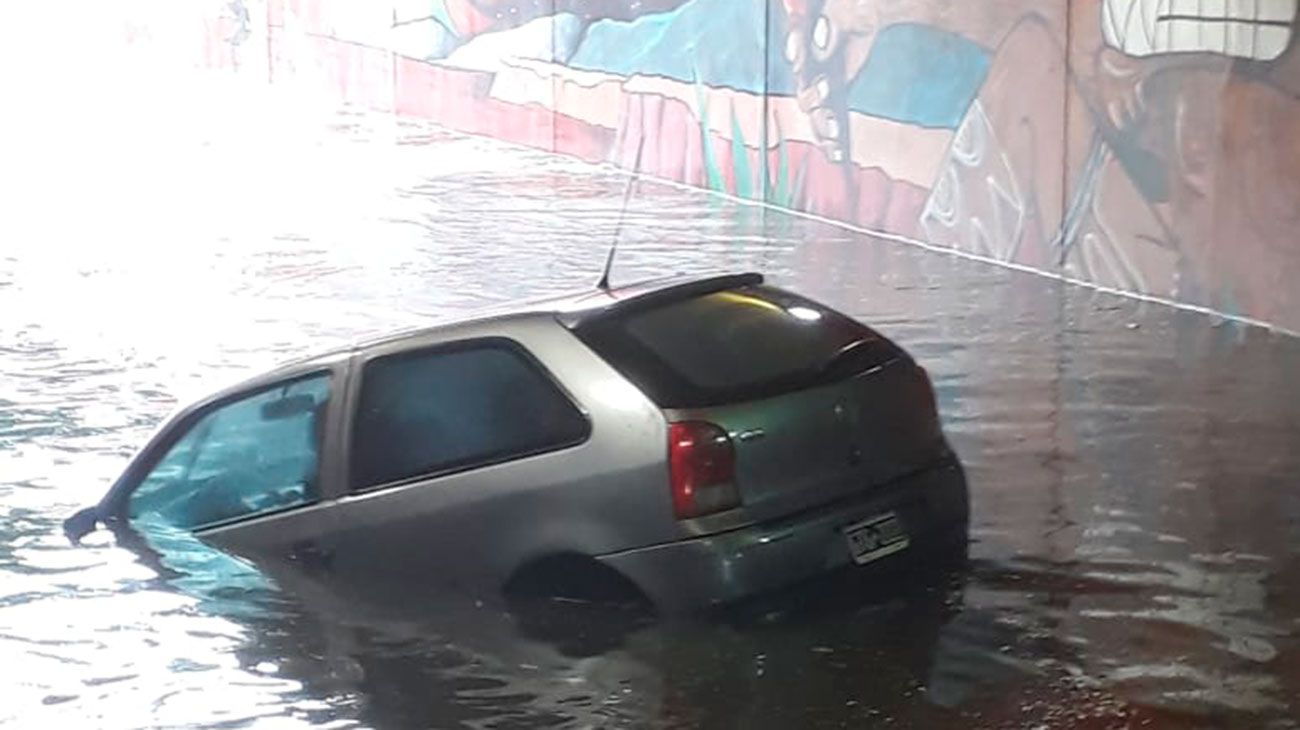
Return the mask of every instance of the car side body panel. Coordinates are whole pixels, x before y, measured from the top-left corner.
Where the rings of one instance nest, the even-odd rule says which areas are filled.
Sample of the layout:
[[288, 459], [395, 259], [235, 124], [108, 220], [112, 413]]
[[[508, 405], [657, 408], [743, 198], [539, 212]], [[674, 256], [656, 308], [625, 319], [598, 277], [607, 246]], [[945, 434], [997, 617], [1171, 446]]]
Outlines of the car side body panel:
[[[590, 420], [590, 436], [580, 444], [487, 466], [353, 493], [343, 493], [332, 503], [331, 520], [335, 526], [330, 547], [333, 569], [348, 576], [387, 573], [423, 576], [460, 584], [499, 586], [515, 570], [535, 560], [559, 554], [597, 555], [676, 539], [682, 535], [667, 498], [666, 423], [658, 408], [548, 315], [532, 314], [427, 333], [360, 352], [354, 358], [353, 373], [360, 378], [366, 362], [376, 358], [479, 338], [503, 338], [518, 344], [536, 359]], [[349, 418], [340, 424], [339, 443], [352, 443]], [[346, 413], [356, 413], [359, 388], [351, 388]], [[345, 447], [339, 473], [349, 474]], [[529, 418], [522, 405], [518, 418]]]

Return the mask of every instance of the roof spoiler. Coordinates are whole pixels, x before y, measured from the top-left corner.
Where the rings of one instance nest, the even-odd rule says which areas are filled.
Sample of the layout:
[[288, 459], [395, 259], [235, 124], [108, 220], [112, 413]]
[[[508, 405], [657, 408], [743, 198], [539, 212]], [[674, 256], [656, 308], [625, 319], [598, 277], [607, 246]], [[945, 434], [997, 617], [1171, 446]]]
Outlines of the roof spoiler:
[[740, 287], [760, 285], [766, 280], [762, 273], [750, 272], [748, 273], [722, 275], [688, 281], [663, 287], [615, 301], [607, 306], [594, 309], [563, 313], [559, 315], [560, 322], [570, 329], [577, 329], [595, 322], [644, 310], [670, 303]]

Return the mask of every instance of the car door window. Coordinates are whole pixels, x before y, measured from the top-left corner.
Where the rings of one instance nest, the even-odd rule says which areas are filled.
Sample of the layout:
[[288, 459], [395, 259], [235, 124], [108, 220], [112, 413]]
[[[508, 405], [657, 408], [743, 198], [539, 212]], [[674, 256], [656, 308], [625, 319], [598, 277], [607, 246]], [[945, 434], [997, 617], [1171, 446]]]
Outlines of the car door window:
[[329, 397], [330, 375], [320, 374], [270, 387], [216, 407], [196, 421], [167, 451], [131, 495], [128, 502], [128, 516], [185, 528], [195, 528], [311, 503], [318, 498], [319, 447], [324, 426], [324, 409]]
[[354, 430], [353, 489], [365, 489], [419, 477], [489, 464], [573, 445], [585, 439], [590, 429], [586, 418], [532, 358], [514, 344], [490, 341], [384, 357], [366, 364]]

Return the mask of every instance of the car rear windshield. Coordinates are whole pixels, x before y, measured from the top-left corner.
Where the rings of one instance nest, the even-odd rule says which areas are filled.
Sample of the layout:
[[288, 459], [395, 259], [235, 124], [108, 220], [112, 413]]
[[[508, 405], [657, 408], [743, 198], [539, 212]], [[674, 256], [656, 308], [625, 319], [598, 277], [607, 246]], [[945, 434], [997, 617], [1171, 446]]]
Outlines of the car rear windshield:
[[636, 307], [585, 323], [574, 331], [584, 342], [639, 387], [662, 408], [704, 407], [763, 398], [840, 379], [877, 366], [899, 355], [897, 347], [862, 324], [827, 307], [794, 294], [766, 286], [745, 286], [645, 307]]

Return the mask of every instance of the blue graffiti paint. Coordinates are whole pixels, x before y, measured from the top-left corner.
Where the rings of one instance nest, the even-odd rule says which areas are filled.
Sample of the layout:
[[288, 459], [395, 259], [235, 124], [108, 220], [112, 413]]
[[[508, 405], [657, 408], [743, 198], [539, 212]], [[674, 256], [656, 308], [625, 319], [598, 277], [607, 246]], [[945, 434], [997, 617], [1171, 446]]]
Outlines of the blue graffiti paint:
[[991, 54], [987, 49], [961, 36], [919, 24], [897, 24], [882, 29], [876, 37], [868, 60], [850, 87], [847, 97], [850, 109], [866, 114], [925, 127], [956, 128], [982, 86], [991, 62]]
[[448, 10], [446, 6], [446, 0], [431, 0], [430, 9], [430, 17], [445, 29], [453, 36], [458, 36], [459, 34]]
[[765, 7], [763, 3], [728, 0], [694, 0], [671, 11], [643, 16], [632, 21], [603, 20], [592, 24], [568, 65], [577, 68], [628, 76], [637, 74], [662, 76], [689, 83], [696, 80], [708, 86], [731, 88], [757, 94], [763, 93], [766, 70]]
[[[626, 76], [652, 75], [757, 94], [793, 95], [796, 85], [788, 63], [777, 51], [783, 47], [778, 30], [768, 43], [764, 4], [731, 0], [693, 0], [672, 11], [644, 16], [632, 21], [601, 20], [592, 25], [568, 64], [576, 68]], [[956, 128], [987, 75], [991, 54], [987, 49], [959, 35], [918, 24], [897, 24], [880, 30], [866, 64], [847, 89], [847, 105], [853, 111], [926, 127]]]

